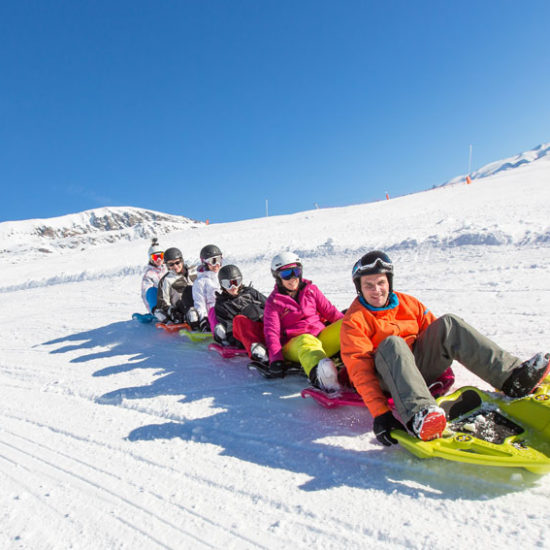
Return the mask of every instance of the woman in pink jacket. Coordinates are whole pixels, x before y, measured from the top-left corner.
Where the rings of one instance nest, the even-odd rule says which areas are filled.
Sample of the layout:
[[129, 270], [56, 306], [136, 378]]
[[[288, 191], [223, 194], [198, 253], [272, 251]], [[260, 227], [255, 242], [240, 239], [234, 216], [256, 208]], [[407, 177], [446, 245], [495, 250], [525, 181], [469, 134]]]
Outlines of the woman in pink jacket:
[[270, 371], [275, 375], [285, 373], [285, 360], [300, 363], [312, 383], [322, 389], [330, 391], [339, 389], [336, 367], [330, 357], [340, 350], [340, 328], [343, 315], [323, 294], [311, 281], [302, 278], [302, 262], [296, 254], [289, 252], [284, 252], [275, 256], [272, 261], [271, 270], [276, 282], [275, 287], [266, 302], [264, 313], [264, 334], [270, 361]]

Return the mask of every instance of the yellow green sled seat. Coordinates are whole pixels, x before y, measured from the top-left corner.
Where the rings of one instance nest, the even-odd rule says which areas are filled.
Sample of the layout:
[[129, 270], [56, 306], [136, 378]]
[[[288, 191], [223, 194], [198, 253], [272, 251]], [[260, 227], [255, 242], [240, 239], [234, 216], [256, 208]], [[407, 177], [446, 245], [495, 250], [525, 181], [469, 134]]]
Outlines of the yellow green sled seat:
[[197, 342], [212, 341], [213, 337], [211, 332], [204, 332], [192, 331], [186, 328], [179, 330], [179, 334], [184, 337], [186, 337], [193, 342]]
[[437, 399], [437, 404], [445, 410], [448, 421], [447, 428], [441, 438], [430, 441], [422, 441], [401, 430], [392, 430], [392, 436], [396, 438], [402, 446], [419, 458], [439, 457], [444, 459], [487, 466], [520, 467], [537, 474], [544, 474], [550, 471], [550, 378], [546, 378], [543, 384], [531, 395], [518, 399], [511, 399], [501, 394], [485, 392], [474, 387], [463, 387], [453, 393]]

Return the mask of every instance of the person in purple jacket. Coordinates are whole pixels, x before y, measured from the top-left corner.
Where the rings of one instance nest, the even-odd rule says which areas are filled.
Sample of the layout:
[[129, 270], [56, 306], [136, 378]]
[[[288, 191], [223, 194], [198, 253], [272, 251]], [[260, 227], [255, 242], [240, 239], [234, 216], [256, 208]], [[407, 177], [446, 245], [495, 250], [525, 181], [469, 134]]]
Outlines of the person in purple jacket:
[[272, 259], [271, 270], [276, 282], [275, 287], [266, 302], [264, 312], [264, 334], [270, 362], [269, 369], [275, 375], [284, 373], [285, 367], [285, 360], [301, 364], [312, 384], [326, 391], [333, 391], [340, 388], [337, 369], [330, 357], [340, 350], [340, 328], [343, 315], [323, 294], [311, 281], [302, 278], [302, 263], [299, 257], [291, 252], [282, 252]]

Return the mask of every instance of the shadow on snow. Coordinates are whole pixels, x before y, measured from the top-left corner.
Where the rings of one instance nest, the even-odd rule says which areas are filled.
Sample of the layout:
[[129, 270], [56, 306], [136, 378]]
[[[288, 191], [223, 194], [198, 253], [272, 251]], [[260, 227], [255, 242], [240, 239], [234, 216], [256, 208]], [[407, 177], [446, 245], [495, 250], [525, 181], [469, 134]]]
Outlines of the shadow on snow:
[[[242, 358], [224, 360], [208, 351], [205, 344], [192, 344], [177, 336], [164, 334], [150, 326], [124, 321], [43, 343], [47, 345], [66, 344], [49, 353], [57, 354], [80, 350], [84, 353], [70, 362], [75, 364], [107, 358], [130, 357], [123, 362], [95, 372], [92, 376], [108, 376], [137, 369], [154, 369], [159, 377], [151, 384], [117, 389], [101, 396], [96, 401], [101, 404], [120, 405], [126, 400], [155, 398], [159, 396], [182, 395], [180, 403], [187, 404], [207, 399], [210, 416], [145, 425], [133, 430], [127, 435], [128, 441], [148, 441], [179, 438], [186, 441], [216, 445], [222, 448], [221, 454], [270, 468], [277, 468], [308, 475], [312, 478], [301, 486], [302, 490], [313, 491], [344, 486], [407, 494], [414, 498], [438, 498], [489, 499], [534, 485], [539, 478], [532, 474], [513, 469], [481, 467], [438, 460], [420, 460], [397, 446], [388, 449], [380, 446], [373, 447], [372, 420], [366, 409], [351, 407], [327, 410], [310, 400], [302, 400], [300, 393], [307, 383], [304, 377], [296, 376], [281, 380], [267, 380], [246, 368], [246, 360]], [[100, 352], [85, 352], [99, 347], [108, 348]]]

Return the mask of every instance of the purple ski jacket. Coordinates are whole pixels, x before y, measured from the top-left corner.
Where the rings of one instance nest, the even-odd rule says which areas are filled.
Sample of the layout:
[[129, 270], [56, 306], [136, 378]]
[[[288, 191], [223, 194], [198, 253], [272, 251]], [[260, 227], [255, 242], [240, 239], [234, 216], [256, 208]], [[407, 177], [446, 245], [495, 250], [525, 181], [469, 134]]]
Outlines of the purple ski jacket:
[[342, 318], [343, 314], [335, 307], [311, 281], [303, 279], [303, 285], [298, 294], [297, 300], [280, 292], [276, 285], [266, 302], [264, 312], [264, 334], [269, 355], [270, 361], [283, 360], [282, 346], [295, 336], [307, 333], [317, 336], [325, 327], [324, 320], [332, 323]]

